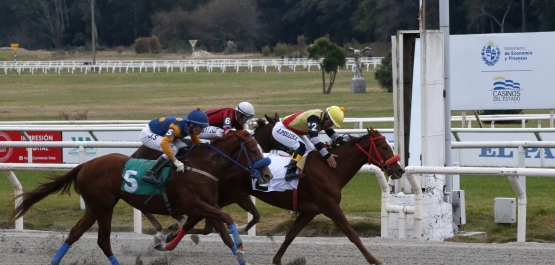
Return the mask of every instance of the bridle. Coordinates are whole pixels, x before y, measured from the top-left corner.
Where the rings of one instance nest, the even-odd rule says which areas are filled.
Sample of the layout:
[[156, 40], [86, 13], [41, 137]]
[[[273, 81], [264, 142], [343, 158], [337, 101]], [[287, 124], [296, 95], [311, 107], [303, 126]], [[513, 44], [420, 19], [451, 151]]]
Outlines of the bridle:
[[[401, 155], [397, 154], [385, 161], [383, 159], [379, 151], [377, 146], [376, 141], [381, 139], [385, 139], [385, 136], [381, 135], [376, 137], [371, 137], [369, 134], [370, 140], [370, 144], [368, 152], [363, 149], [357, 142], [356, 145], [368, 158], [368, 164], [373, 164], [379, 167], [383, 171], [390, 175], [391, 165], [400, 161], [400, 156]], [[377, 159], [372, 156], [372, 152], [375, 152]]]
[[[253, 163], [252, 159], [251, 159], [246, 150], [246, 144], [251, 141], [256, 139], [251, 136], [248, 140], [240, 142], [241, 146], [239, 153], [235, 160], [230, 157], [224, 153], [220, 150], [210, 144], [207, 144], [209, 147], [216, 151], [242, 169], [250, 173], [251, 177], [254, 179], [259, 179], [261, 174], [258, 168], [269, 165], [271, 162], [270, 158], [267, 157]], [[248, 167], [243, 166], [239, 161], [239, 160], [244, 150], [244, 152], [248, 163]]]

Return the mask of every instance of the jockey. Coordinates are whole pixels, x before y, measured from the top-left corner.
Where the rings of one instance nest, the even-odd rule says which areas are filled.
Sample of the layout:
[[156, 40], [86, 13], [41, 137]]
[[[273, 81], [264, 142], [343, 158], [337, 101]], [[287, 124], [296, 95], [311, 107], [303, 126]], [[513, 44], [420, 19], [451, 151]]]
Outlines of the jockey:
[[[245, 123], [255, 116], [254, 106], [248, 102], [242, 102], [237, 105], [235, 109], [231, 108], [223, 108], [210, 110], [206, 112], [208, 117], [210, 126], [206, 127], [203, 132], [198, 136], [202, 139], [209, 139], [216, 136], [222, 136], [232, 132], [233, 127], [237, 130], [245, 130]], [[246, 129], [251, 134], [255, 133], [252, 130]]]
[[296, 164], [306, 152], [312, 150], [311, 144], [298, 135], [308, 135], [310, 141], [320, 153], [327, 161], [330, 167], [335, 168], [337, 164], [334, 157], [338, 156], [330, 154], [324, 147], [319, 139], [318, 134], [322, 129], [334, 141], [339, 141], [344, 140], [331, 128], [334, 126], [339, 128], [344, 119], [344, 107], [332, 106], [323, 111], [319, 109], [298, 112], [283, 118], [281, 122], [277, 122], [274, 127], [272, 133], [273, 137], [279, 142], [286, 146], [291, 148], [295, 151], [290, 162], [287, 166], [285, 180], [289, 181], [300, 177], [296, 173]]
[[208, 125], [208, 117], [198, 106], [197, 109], [190, 112], [186, 118], [178, 116], [168, 117], [164, 117], [150, 121], [148, 125], [143, 129], [140, 135], [140, 139], [143, 144], [148, 147], [155, 150], [162, 151], [164, 154], [160, 156], [154, 164], [145, 174], [142, 178], [143, 181], [153, 184], [158, 184], [160, 181], [160, 176], [155, 174], [171, 159], [179, 172], [184, 172], [184, 164], [178, 160], [175, 156], [179, 148], [187, 146], [183, 141], [178, 140], [190, 135], [193, 144], [201, 142], [198, 136]]

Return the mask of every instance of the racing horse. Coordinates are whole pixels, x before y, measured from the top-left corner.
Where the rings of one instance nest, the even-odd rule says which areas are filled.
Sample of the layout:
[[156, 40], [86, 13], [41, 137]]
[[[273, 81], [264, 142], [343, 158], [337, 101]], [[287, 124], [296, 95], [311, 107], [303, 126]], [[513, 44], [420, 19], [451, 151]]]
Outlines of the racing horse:
[[[113, 209], [119, 199], [144, 212], [167, 215], [171, 212], [178, 215], [187, 214], [190, 222], [182, 228], [174, 240], [163, 246], [164, 250], [173, 250], [186, 231], [203, 218], [209, 218], [221, 221], [213, 223], [223, 239], [233, 243], [230, 248], [240, 264], [246, 264], [242, 242], [232, 218], [217, 206], [217, 181], [224, 179], [235, 171], [245, 169], [250, 174], [240, 174], [241, 176], [256, 175], [261, 183], [267, 183], [272, 177], [267, 165], [261, 166], [258, 172], [251, 168], [263, 162], [264, 158], [255, 139], [246, 132], [224, 136], [214, 140], [211, 145], [203, 144], [194, 145], [186, 157], [180, 159], [187, 167], [185, 172], [178, 172], [172, 169], [165, 187], [167, 202], [160, 196], [153, 196], [149, 201], [149, 195], [138, 195], [122, 191], [123, 178], [122, 173], [126, 164], [132, 158], [119, 154], [109, 154], [81, 164], [64, 175], [52, 177], [50, 182], [44, 183], [32, 191], [18, 195], [22, 200], [13, 213], [11, 221], [23, 216], [33, 205], [52, 193], [70, 194], [70, 188], [73, 183], [75, 192], [80, 193], [86, 205], [85, 213], [71, 230], [67, 238], [52, 259], [51, 264], [59, 264], [71, 245], [77, 241], [94, 223], [98, 221], [98, 245], [113, 265], [119, 264], [111, 249], [110, 238]], [[233, 241], [226, 230], [223, 223], [227, 224], [233, 236]]]
[[[254, 136], [263, 152], [267, 153], [273, 150], [289, 151], [287, 147], [275, 140], [272, 135], [272, 128], [279, 120], [279, 116], [276, 112], [273, 117], [265, 115], [265, 119], [258, 119], [254, 128]], [[247, 224], [238, 228], [238, 231], [247, 231], [260, 220], [260, 214], [252, 200], [247, 196], [242, 200], [234, 202], [246, 211], [250, 213], [254, 217]], [[155, 248], [159, 248], [165, 238], [163, 232], [163, 228], [159, 221], [150, 213], [142, 212], [156, 230], [156, 235], [154, 236]], [[143, 145], [131, 155], [131, 157], [155, 160], [161, 155], [160, 151], [154, 150]], [[207, 224], [204, 228], [200, 229], [193, 228], [186, 233], [190, 234], [208, 234], [212, 232], [213, 228], [212, 222], [208, 218]], [[178, 215], [172, 215], [173, 218], [179, 221], [183, 224], [186, 220], [185, 217]], [[187, 150], [181, 149], [177, 155], [179, 156], [184, 154]], [[171, 224], [172, 229], [178, 229], [178, 224]], [[225, 186], [221, 186], [219, 185], [218, 189], [221, 190], [225, 189]], [[174, 235], [170, 235], [167, 239], [168, 240], [172, 239]], [[197, 240], [194, 236], [193, 240]]]
[[[342, 188], [354, 177], [362, 166], [367, 163], [376, 165], [384, 171], [393, 179], [400, 179], [404, 173], [403, 167], [399, 164], [400, 156], [394, 154], [385, 137], [376, 130], [367, 128], [367, 134], [359, 137], [354, 137], [332, 149], [331, 153], [336, 154], [337, 168], [331, 168], [323, 157], [318, 152], [313, 151], [308, 154], [303, 171], [304, 177], [300, 178], [296, 190], [288, 190], [281, 192], [268, 192], [253, 190], [251, 181], [241, 176], [242, 172], [234, 172], [238, 175], [231, 176], [218, 183], [219, 190], [218, 205], [222, 207], [246, 200], [250, 200], [249, 195], [253, 196], [271, 205], [299, 213], [287, 235], [283, 243], [273, 258], [273, 264], [281, 264], [281, 260], [288, 247], [304, 227], [313, 220], [316, 215], [323, 214], [334, 222], [340, 229], [357, 247], [369, 264], [382, 264], [382, 262], [375, 258], [364, 246], [345, 216], [340, 206]], [[189, 219], [184, 226], [188, 227]], [[265, 139], [258, 138], [261, 143]]]

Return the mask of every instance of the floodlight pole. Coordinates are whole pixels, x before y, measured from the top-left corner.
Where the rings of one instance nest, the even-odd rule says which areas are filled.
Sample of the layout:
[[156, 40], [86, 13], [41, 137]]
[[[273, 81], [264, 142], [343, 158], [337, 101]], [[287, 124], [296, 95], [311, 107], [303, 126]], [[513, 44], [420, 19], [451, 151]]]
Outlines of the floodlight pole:
[[96, 0], [90, 0], [91, 2], [91, 21], [92, 31], [91, 29], [92, 35], [92, 64], [95, 65], [96, 63], [96, 52], [95, 48], [96, 38], [96, 32], [95, 21], [94, 16], [95, 18], [94, 7], [94, 1]]

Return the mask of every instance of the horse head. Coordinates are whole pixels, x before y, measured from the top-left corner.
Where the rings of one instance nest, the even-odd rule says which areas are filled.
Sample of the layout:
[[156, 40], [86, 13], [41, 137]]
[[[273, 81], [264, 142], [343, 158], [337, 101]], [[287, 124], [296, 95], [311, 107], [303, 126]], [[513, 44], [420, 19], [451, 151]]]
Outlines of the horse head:
[[253, 178], [258, 178], [258, 182], [261, 184], [269, 183], [273, 176], [268, 166], [269, 159], [265, 159], [263, 154], [258, 146], [258, 143], [256, 139], [246, 131], [242, 131], [242, 132], [231, 134], [221, 137], [214, 138], [211, 142], [211, 145], [219, 149], [224, 153], [234, 158], [235, 164], [245, 170], [250, 172]]
[[273, 118], [265, 114], [265, 119], [258, 119], [257, 123], [254, 127], [254, 136], [258, 142], [263, 152], [269, 152], [272, 150], [281, 150], [286, 152], [290, 152], [289, 148], [280, 143], [281, 142], [276, 141], [272, 135], [272, 130], [274, 126], [279, 120], [279, 116], [276, 112]]
[[372, 164], [377, 166], [389, 175], [393, 179], [397, 179], [401, 178], [405, 171], [399, 162], [400, 160], [400, 155], [394, 153], [391, 147], [384, 136], [377, 131], [371, 128], [367, 130], [369, 135], [353, 139], [355, 143], [354, 143], [368, 158], [367, 164]]

